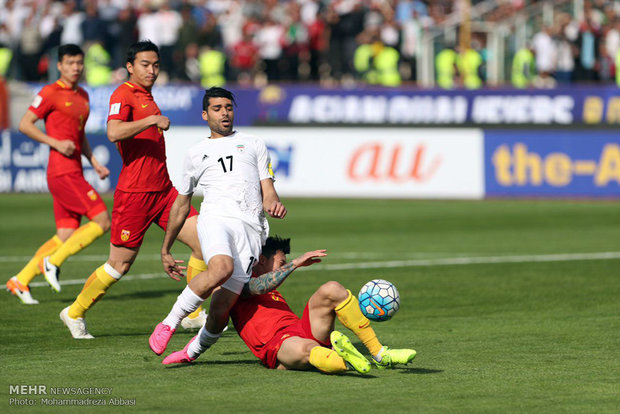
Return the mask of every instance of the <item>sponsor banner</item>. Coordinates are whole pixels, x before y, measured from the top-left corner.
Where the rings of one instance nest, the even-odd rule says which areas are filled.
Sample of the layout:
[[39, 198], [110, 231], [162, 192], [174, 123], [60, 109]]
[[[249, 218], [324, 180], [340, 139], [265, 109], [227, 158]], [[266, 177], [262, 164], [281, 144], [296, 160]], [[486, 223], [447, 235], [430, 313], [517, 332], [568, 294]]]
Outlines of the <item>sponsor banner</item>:
[[[544, 125], [569, 126], [575, 124], [600, 125], [620, 125], [620, 98], [615, 87], [576, 87], [545, 90], [490, 89], [468, 90], [432, 90], [408, 88], [388, 89], [359, 88], [353, 89], [326, 89], [315, 86], [290, 86], [282, 87], [271, 85], [260, 89], [231, 87], [238, 104], [235, 121], [236, 126], [246, 126], [270, 124], [324, 124], [419, 125], [439, 126], [446, 125]], [[192, 85], [154, 86], [153, 94], [163, 114], [170, 118], [172, 126], [204, 126], [201, 116], [204, 88]], [[85, 87], [90, 96], [91, 112], [86, 128], [86, 132], [104, 132], [109, 108], [109, 99], [116, 85], [96, 88]], [[30, 84], [33, 96], [40, 90], [43, 84]]]
[[343, 124], [374, 124], [459, 125], [463, 124], [478, 125], [569, 125], [577, 123], [594, 124], [620, 124], [620, 98], [615, 87], [600, 87], [542, 90], [482, 89], [473, 91], [453, 90], [408, 90], [404, 89], [376, 90], [361, 89], [352, 91], [291, 88], [281, 95], [286, 97], [279, 103], [272, 103], [270, 114], [276, 114], [278, 121], [296, 123]]
[[[308, 197], [418, 198], [482, 198], [484, 193], [482, 131], [474, 129], [406, 129], [362, 128], [257, 128], [238, 128], [241, 131], [261, 137], [268, 146], [276, 179], [276, 187], [280, 195]], [[180, 181], [184, 156], [188, 147], [209, 135], [206, 128], [182, 128], [172, 128], [167, 133], [167, 152], [170, 175], [175, 184]]]
[[[0, 136], [0, 192], [48, 192], [46, 173], [50, 148], [46, 145], [33, 141], [21, 133], [4, 130]], [[107, 167], [111, 172], [110, 176], [104, 180], [100, 180], [88, 161], [82, 157], [85, 178], [98, 192], [102, 193], [114, 190], [122, 164], [116, 147], [103, 135], [91, 135], [88, 138], [94, 154], [99, 163]]]
[[486, 196], [597, 196], [620, 197], [620, 131], [585, 130], [523, 131], [498, 130], [485, 132], [485, 156]]

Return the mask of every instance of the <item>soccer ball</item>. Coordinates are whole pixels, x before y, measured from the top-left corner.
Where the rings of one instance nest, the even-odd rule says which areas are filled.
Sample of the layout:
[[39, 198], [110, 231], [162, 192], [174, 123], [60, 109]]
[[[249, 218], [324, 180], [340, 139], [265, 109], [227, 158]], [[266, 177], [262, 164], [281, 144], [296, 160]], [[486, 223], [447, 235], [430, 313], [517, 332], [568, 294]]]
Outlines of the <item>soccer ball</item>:
[[393, 317], [400, 307], [400, 298], [399, 293], [396, 288], [391, 282], [381, 279], [376, 279], [368, 282], [362, 287], [358, 295], [360, 308], [363, 314], [369, 319], [376, 321], [386, 321]]

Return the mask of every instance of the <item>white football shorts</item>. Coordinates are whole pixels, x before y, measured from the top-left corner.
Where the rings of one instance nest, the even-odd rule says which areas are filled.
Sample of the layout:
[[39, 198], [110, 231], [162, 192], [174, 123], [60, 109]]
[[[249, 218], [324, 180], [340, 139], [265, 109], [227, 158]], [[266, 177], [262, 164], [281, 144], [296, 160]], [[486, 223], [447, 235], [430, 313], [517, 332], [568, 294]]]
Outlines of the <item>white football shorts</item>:
[[261, 234], [248, 224], [238, 219], [222, 217], [203, 217], [199, 215], [197, 223], [197, 230], [203, 256], [206, 263], [215, 255], [226, 255], [232, 257], [234, 262], [233, 275], [221, 286], [231, 291], [238, 294], [242, 291], [244, 284], [248, 282], [251, 276], [253, 266], [257, 263], [262, 247], [262, 239]]

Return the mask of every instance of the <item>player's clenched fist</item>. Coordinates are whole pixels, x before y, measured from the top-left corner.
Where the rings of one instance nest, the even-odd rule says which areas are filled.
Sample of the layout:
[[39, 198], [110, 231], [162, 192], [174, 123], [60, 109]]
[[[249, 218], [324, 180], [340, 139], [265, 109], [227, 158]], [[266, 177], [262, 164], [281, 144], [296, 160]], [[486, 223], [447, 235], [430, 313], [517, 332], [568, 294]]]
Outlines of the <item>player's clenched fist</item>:
[[156, 124], [157, 127], [163, 130], [168, 130], [168, 129], [170, 125], [170, 121], [168, 117], [161, 115], [159, 115], [155, 117], [157, 117]]
[[65, 156], [70, 157], [73, 153], [75, 149], [75, 144], [73, 141], [69, 140], [58, 140], [55, 149], [59, 152]]

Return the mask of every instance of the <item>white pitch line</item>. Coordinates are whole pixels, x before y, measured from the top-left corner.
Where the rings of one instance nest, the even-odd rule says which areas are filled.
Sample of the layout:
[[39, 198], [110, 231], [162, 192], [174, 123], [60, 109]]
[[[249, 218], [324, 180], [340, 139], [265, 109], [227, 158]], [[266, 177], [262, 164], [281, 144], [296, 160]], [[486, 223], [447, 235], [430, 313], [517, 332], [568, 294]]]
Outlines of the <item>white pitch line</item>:
[[[299, 268], [298, 271], [341, 270], [367, 269], [409, 267], [420, 267], [454, 265], [487, 264], [516, 263], [551, 262], [593, 260], [599, 260], [620, 259], [620, 252], [600, 252], [596, 253], [583, 253], [561, 254], [505, 256], [475, 257], [461, 257], [421, 260], [409, 260], [330, 264], [318, 264], [311, 267], [307, 267]], [[131, 275], [124, 276], [122, 280], [140, 280], [162, 278], [169, 277], [163, 273], [155, 273]], [[62, 280], [60, 285], [68, 285], [83, 284], [87, 279]], [[47, 286], [47, 282], [36, 282], [29, 285], [35, 287]]]
[[461, 257], [437, 259], [411, 260], [353, 263], [316, 265], [312, 269], [321, 270], [343, 270], [377, 268], [413, 267], [455, 265], [484, 264], [511, 263], [546, 262], [593, 260], [620, 259], [620, 252], [602, 252], [598, 253], [551, 254], [547, 255], [496, 256], [486, 257]]
[[[121, 280], [142, 280], [162, 278], [168, 278], [168, 276], [162, 272], [163, 273], [153, 273], [130, 275], [124, 276]], [[60, 284], [64, 286], [73, 285], [81, 285], [85, 283], [87, 279], [70, 279], [60, 281]], [[48, 286], [48, 282], [35, 282], [28, 285], [34, 287], [39, 287]]]
[[[343, 259], [358, 259], [362, 258], [369, 259], [381, 259], [387, 256], [404, 257], [414, 259], [434, 257], [445, 255], [447, 252], [430, 252], [408, 253], [397, 253], [393, 252], [388, 254], [379, 252], [343, 252], [329, 253], [329, 257]], [[108, 255], [83, 255], [79, 255], [71, 256], [71, 261], [78, 262], [102, 262], [108, 259]], [[0, 256], [0, 263], [28, 262], [33, 256]], [[157, 261], [161, 260], [161, 256], [157, 254], [140, 254], [139, 259], [143, 261], [146, 260]], [[305, 252], [300, 251], [298, 252], [291, 252], [291, 257], [297, 257]], [[471, 255], [474, 253], [460, 253], [460, 255]], [[180, 257], [188, 255], [177, 255]]]

